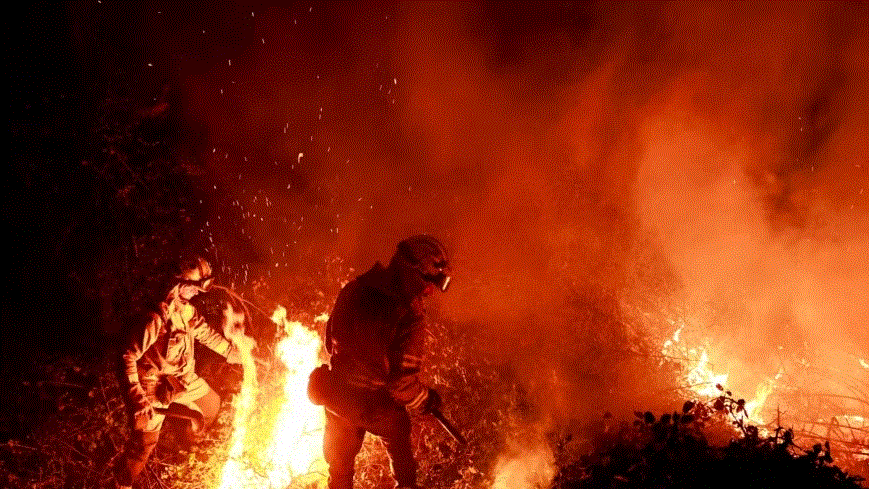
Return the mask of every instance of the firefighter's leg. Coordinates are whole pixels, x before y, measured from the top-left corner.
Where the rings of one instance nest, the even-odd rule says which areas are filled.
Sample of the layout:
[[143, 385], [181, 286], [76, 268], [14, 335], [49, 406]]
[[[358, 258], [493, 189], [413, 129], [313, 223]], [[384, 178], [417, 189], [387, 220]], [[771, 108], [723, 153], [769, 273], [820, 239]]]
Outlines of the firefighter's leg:
[[124, 487], [131, 486], [138, 478], [145, 466], [150, 455], [158, 442], [160, 431], [132, 431], [125, 447], [125, 450], [119, 465], [116, 479], [119, 486]]
[[155, 414], [151, 419], [147, 421], [143, 429], [132, 429], [123, 453], [116, 467], [116, 482], [119, 487], [130, 487], [138, 478], [145, 466], [150, 455], [153, 451], [157, 444], [164, 417], [163, 415]]
[[197, 377], [191, 383], [186, 386], [186, 391], [173, 402], [182, 404], [203, 414], [204, 422], [203, 429], [208, 428], [216, 419], [221, 403], [221, 399], [218, 395], [203, 378]]
[[204, 424], [203, 429], [207, 429], [213, 424], [217, 417], [221, 404], [221, 398], [214, 390], [209, 387], [208, 392], [202, 397], [194, 401], [196, 405], [202, 413], [204, 418]]
[[326, 422], [324, 436], [324, 455], [329, 467], [329, 489], [352, 489], [355, 458], [361, 448], [364, 437], [365, 430], [350, 423], [326, 410]]
[[191, 422], [184, 423], [185, 430], [184, 434], [188, 447], [191, 447], [199, 441], [204, 434], [205, 430], [211, 426], [216, 419], [221, 403], [221, 398], [208, 384], [204, 379], [198, 377], [187, 386], [187, 390], [173, 402], [186, 406], [191, 409], [202, 413], [204, 422], [198, 431], [194, 430]]
[[376, 413], [373, 425], [366, 428], [374, 434], [380, 436], [390, 457], [394, 477], [399, 488], [416, 488], [417, 464], [414, 458], [411, 440], [411, 422], [408, 414], [403, 407], [390, 400], [385, 400]]

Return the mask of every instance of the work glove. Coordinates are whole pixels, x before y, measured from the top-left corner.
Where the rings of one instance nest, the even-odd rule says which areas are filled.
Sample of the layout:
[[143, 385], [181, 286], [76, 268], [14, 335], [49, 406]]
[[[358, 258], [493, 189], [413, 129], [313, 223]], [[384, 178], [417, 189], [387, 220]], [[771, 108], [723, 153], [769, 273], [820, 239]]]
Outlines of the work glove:
[[242, 359], [239, 350], [235, 345], [231, 345], [227, 353], [226, 358], [227, 363], [232, 364], [242, 364]]
[[431, 414], [436, 411], [440, 411], [442, 407], [443, 403], [442, 399], [440, 395], [436, 390], [432, 388], [428, 388], [428, 397], [424, 400], [420, 409], [423, 414]]
[[[227, 353], [226, 360], [228, 364], [239, 365], [243, 365], [243, 360], [240, 349], [235, 345], [231, 345]], [[267, 369], [271, 368], [271, 364], [266, 360], [259, 357], [252, 353], [251, 357], [258, 367]]]
[[178, 377], [171, 375], [163, 375], [158, 382], [155, 391], [155, 399], [166, 406], [182, 395], [188, 389], [183, 385]]

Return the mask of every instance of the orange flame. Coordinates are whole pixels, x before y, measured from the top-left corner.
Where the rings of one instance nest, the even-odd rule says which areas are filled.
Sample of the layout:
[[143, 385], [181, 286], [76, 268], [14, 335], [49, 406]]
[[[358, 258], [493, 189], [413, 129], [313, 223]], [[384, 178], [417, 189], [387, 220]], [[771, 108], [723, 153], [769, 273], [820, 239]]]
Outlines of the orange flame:
[[[706, 347], [687, 347], [681, 343], [680, 336], [686, 324], [681, 323], [670, 338], [664, 342], [661, 352], [666, 356], [674, 356], [687, 359], [688, 363], [693, 365], [682, 380], [683, 387], [700, 398], [714, 398], [720, 396], [729, 379], [729, 373], [723, 373], [715, 370], [714, 363], [710, 361], [710, 356]], [[757, 385], [753, 398], [746, 400], [743, 411], [733, 414], [737, 420], [748, 421], [756, 425], [765, 424], [761, 416], [766, 400], [774, 389], [781, 372], [775, 378], [767, 379]]]
[[494, 470], [494, 478], [492, 489], [533, 489], [548, 486], [555, 474], [554, 457], [548, 447], [542, 445], [534, 449], [515, 446], [509, 455], [502, 455], [496, 463]]
[[[318, 334], [297, 321], [288, 321], [285, 308], [279, 306], [272, 315], [272, 321], [283, 327], [286, 336], [277, 344], [276, 355], [287, 369], [282, 379], [282, 394], [272, 399], [260, 399], [256, 368], [250, 349], [242, 349], [244, 376], [241, 390], [235, 401], [235, 417], [229, 452], [229, 458], [224, 466], [219, 487], [225, 489], [272, 487], [292, 488], [297, 487], [314, 488], [325, 487], [327, 466], [322, 456], [322, 441], [325, 418], [322, 408], [312, 405], [307, 398], [307, 382], [309, 373], [317, 366], [321, 342]], [[324, 314], [315, 320], [323, 320]]]

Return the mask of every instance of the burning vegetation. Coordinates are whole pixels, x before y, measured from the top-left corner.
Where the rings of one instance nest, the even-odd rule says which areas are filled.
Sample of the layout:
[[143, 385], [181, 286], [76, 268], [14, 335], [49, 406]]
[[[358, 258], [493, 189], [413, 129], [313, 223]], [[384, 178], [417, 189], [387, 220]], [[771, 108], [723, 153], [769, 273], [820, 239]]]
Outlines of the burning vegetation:
[[[197, 368], [223, 398], [219, 418], [200, 443], [189, 446], [171, 418], [139, 484], [143, 488], [321, 488], [328, 478], [322, 451], [324, 415], [306, 396], [308, 374], [323, 361], [324, 326], [341, 286], [391, 252], [396, 240], [425, 231], [443, 237], [455, 260], [452, 290], [430, 306], [424, 381], [442, 393], [445, 414], [468, 440], [462, 445], [429, 416], [414, 417], [413, 436], [421, 487], [461, 489], [628, 487], [686, 487], [727, 475], [733, 483], [768, 484], [795, 478], [823, 487], [856, 487], [869, 477], [869, 278], [869, 209], [867, 205], [869, 11], [864, 3], [765, 4], [487, 4], [373, 3], [357, 10], [342, 4], [297, 3], [252, 10], [240, 5], [184, 7], [156, 1], [130, 7], [79, 2], [60, 9], [37, 4], [16, 38], [11, 127], [14, 182], [10, 228], [23, 231], [10, 276], [20, 278], [20, 293], [6, 311], [11, 338], [3, 341], [0, 478], [3, 488], [108, 488], [128, 431], [117, 360], [117, 341], [166, 280], [168, 256], [193, 246], [210, 254], [220, 286], [194, 300], [211, 324], [237, 325], [220, 332], [242, 352], [242, 365], [230, 365], [203, 348]], [[389, 460], [378, 437], [368, 437], [357, 460], [356, 484], [363, 489], [392, 488]]]
[[[449, 413], [469, 439], [466, 446], [459, 445], [431, 419], [416, 419], [414, 437], [423, 487], [480, 488], [692, 487], [724, 472], [732, 483], [773, 484], [786, 480], [806, 481], [813, 487], [857, 487], [869, 454], [864, 421], [857, 416], [841, 416], [784, 429], [782, 416], [770, 423], [762, 422], [758, 403], [736, 398], [720, 384], [709, 384], [724, 379], [708, 369], [708, 358], [683, 359], [661, 370], [678, 373], [670, 394], [659, 393], [664, 403], [690, 397], [673, 413], [634, 412], [629, 418], [607, 412], [594, 419], [556, 427], [531, 400], [531, 395], [508, 366], [493, 364], [481, 357], [464, 329], [447, 321], [432, 323], [430, 343], [435, 367], [426, 372], [430, 382], [443, 391]], [[326, 486], [326, 466], [322, 456], [323, 410], [307, 401], [307, 375], [322, 360], [322, 330], [327, 314], [299, 313], [298, 320], [288, 320], [286, 308], [277, 305], [268, 324], [260, 323], [257, 333], [273, 337], [265, 363], [246, 348], [241, 368], [227, 365], [215, 355], [200, 371], [226, 398], [219, 422], [200, 445], [186, 446], [171, 422], [142, 481], [142, 487], [215, 488], [273, 487], [310, 489]], [[3, 446], [4, 484], [8, 487], [103, 487], [112, 483], [111, 466], [123, 446], [125, 409], [111, 358], [92, 365], [78, 356], [52, 361], [35, 361], [25, 378], [41, 380], [25, 382], [13, 391], [20, 421], [31, 423], [28, 434]], [[377, 438], [368, 438], [358, 459], [357, 484], [369, 488], [392, 487], [388, 457]], [[327, 307], [329, 300], [317, 299], [303, 309], [316, 311]], [[654, 361], [676, 362], [670, 353]]]

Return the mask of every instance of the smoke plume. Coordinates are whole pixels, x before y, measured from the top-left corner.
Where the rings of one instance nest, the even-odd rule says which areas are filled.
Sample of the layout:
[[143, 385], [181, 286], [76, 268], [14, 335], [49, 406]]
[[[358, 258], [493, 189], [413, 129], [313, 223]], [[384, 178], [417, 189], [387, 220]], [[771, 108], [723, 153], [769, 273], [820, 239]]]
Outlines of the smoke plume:
[[[607, 371], [619, 378], [617, 361], [588, 347], [588, 341], [630, 342], [614, 330], [642, 320], [632, 316], [643, 298], [675, 304], [702, 337], [707, 336], [739, 367], [753, 373], [745, 386], [776, 372], [770, 361], [779, 351], [817, 351], [844, 370], [853, 371], [869, 343], [869, 278], [864, 261], [869, 253], [867, 150], [867, 5], [862, 3], [449, 4], [425, 2], [388, 5], [324, 4], [255, 10], [227, 6], [167, 41], [182, 46], [173, 60], [191, 133], [189, 150], [208, 157], [217, 193], [229, 195], [215, 205], [210, 232], [246, 236], [253, 268], [279, 283], [298, 273], [314, 273], [335, 256], [357, 271], [389, 258], [398, 239], [423, 231], [440, 237], [452, 251], [456, 274], [453, 289], [439, 301], [438, 314], [479, 330], [484, 352], [512, 365], [546, 412], [560, 420], [584, 414], [586, 398], [602, 409], [613, 392], [596, 392]], [[605, 385], [637, 392], [643, 387], [615, 379]], [[226, 224], [232, 211], [243, 220], [242, 229]]]

